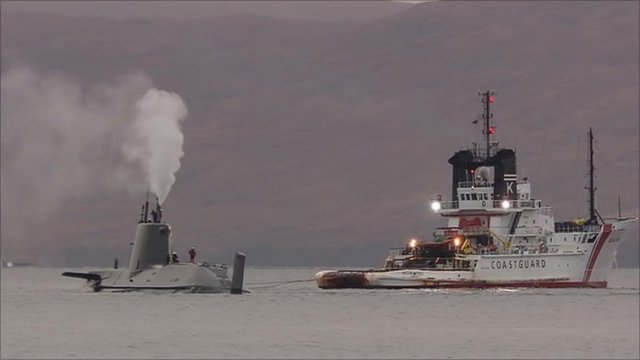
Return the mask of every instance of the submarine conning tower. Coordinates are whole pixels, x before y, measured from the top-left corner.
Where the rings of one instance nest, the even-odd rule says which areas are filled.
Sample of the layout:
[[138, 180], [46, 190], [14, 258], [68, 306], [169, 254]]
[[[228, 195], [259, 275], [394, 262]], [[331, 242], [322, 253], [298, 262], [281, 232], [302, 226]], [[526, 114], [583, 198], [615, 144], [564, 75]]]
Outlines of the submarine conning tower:
[[514, 150], [508, 149], [498, 149], [498, 141], [492, 141], [491, 136], [495, 134], [497, 128], [491, 125], [492, 118], [491, 105], [495, 102], [494, 97], [497, 93], [491, 89], [483, 92], [478, 92], [483, 104], [483, 113], [481, 117], [483, 121], [482, 133], [484, 138], [485, 148], [479, 148], [476, 143], [475, 148], [458, 151], [447, 161], [453, 165], [452, 186], [452, 200], [458, 199], [458, 188], [471, 187], [480, 185], [493, 187], [493, 200], [517, 200], [517, 188], [516, 158]]
[[171, 229], [170, 225], [162, 222], [162, 211], [158, 201], [156, 204], [156, 209], [152, 211], [152, 217], [147, 217], [148, 209], [148, 201], [146, 201], [142, 208], [141, 220], [138, 223], [135, 237], [132, 246], [129, 267], [130, 274], [153, 267], [155, 265], [166, 265], [168, 256], [169, 258]]

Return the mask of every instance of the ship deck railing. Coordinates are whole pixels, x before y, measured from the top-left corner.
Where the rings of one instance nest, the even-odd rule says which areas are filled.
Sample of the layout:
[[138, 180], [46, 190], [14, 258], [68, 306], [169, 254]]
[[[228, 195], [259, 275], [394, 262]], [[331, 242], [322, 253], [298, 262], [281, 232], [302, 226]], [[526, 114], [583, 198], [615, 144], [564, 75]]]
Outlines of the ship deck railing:
[[404, 270], [414, 270], [437, 271], [474, 271], [474, 269], [470, 267], [468, 268], [442, 268], [420, 267], [382, 267], [384, 268], [360, 269], [340, 269], [335, 271], [338, 273], [356, 273], [379, 272], [384, 272]]
[[504, 148], [500, 147], [498, 141], [492, 141], [489, 149], [488, 150], [484, 148], [476, 147], [467, 149], [471, 151], [473, 157], [473, 161], [478, 162], [483, 162], [489, 157], [494, 155]]
[[569, 233], [573, 232], [588, 233], [600, 232], [600, 225], [594, 224], [576, 224], [556, 223], [554, 227], [556, 233]]
[[[489, 182], [485, 180], [473, 180], [471, 181], [459, 181], [457, 187], [460, 188], [493, 188], [495, 184], [493, 182]], [[518, 180], [517, 183], [519, 185], [527, 184], [530, 182], [527, 180]]]
[[[502, 205], [503, 200], [476, 200], [475, 202], [480, 204], [476, 205], [469, 205], [462, 208], [463, 209], [474, 209], [478, 208], [499, 209], [504, 209]], [[542, 207], [542, 200], [509, 200], [509, 208], [537, 208]], [[441, 210], [450, 210], [461, 209], [459, 201], [451, 201], [449, 202], [441, 202]], [[474, 200], [471, 200], [467, 202], [474, 202]]]
[[487, 235], [491, 234], [491, 231], [485, 226], [469, 226], [461, 228], [461, 233], [464, 235]]
[[458, 182], [458, 188], [493, 188], [494, 184], [484, 181], [461, 181], [463, 182]]

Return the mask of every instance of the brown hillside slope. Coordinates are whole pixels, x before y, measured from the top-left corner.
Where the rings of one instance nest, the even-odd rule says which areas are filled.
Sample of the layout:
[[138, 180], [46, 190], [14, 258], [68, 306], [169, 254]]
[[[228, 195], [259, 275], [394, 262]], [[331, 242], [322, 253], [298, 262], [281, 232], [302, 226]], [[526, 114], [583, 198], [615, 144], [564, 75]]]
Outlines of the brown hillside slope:
[[[230, 259], [233, 250], [244, 250], [254, 264], [313, 264], [380, 265], [388, 247], [397, 246], [411, 236], [429, 233], [444, 222], [427, 211], [424, 205], [431, 196], [450, 193], [450, 165], [445, 162], [454, 151], [475, 141], [479, 129], [470, 123], [482, 111], [475, 90], [494, 88], [498, 93], [494, 114], [501, 145], [517, 149], [520, 175], [530, 178], [535, 196], [554, 206], [557, 221], [586, 215], [586, 131], [592, 125], [597, 139], [598, 207], [603, 215], [616, 215], [616, 196], [623, 196], [623, 213], [639, 215], [638, 4], [626, 2], [518, 2], [480, 3], [451, 2], [416, 5], [406, 12], [364, 24], [336, 24], [238, 15], [209, 20], [99, 20], [40, 15], [2, 15], [2, 73], [16, 62], [26, 62], [39, 71], [62, 71], [89, 85], [137, 69], [148, 73], [158, 87], [179, 93], [188, 105], [189, 119], [184, 123], [185, 156], [165, 208], [166, 219], [174, 226], [177, 250], [183, 253], [194, 244], [204, 259]], [[90, 198], [72, 199], [24, 237], [12, 236], [11, 226], [2, 225], [2, 253], [53, 264], [110, 264], [114, 256], [126, 259], [141, 199], [97, 188]], [[621, 247], [620, 264], [638, 265], [638, 233], [636, 229]], [[15, 205], [3, 202], [2, 216]], [[3, 157], [12, 150], [2, 145]]]

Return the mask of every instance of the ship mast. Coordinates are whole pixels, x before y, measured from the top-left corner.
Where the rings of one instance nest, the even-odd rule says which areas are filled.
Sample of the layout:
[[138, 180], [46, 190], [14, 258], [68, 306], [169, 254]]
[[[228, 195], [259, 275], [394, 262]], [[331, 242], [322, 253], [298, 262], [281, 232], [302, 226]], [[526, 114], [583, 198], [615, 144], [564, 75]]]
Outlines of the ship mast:
[[484, 105], [484, 111], [482, 115], [483, 123], [483, 134], [485, 135], [486, 147], [486, 159], [490, 158], [490, 136], [496, 130], [490, 126], [490, 120], [493, 116], [490, 110], [490, 106], [494, 101], [493, 95], [496, 95], [496, 92], [492, 90], [488, 90], [484, 92], [478, 92], [479, 95], [482, 96], [482, 102]]
[[588, 135], [589, 135], [589, 192], [589, 203], [590, 207], [589, 212], [590, 216], [589, 219], [589, 223], [594, 224], [598, 224], [598, 218], [602, 219], [597, 211], [595, 207], [595, 192], [597, 189], [594, 184], [594, 161], [593, 138], [593, 134], [592, 129], [590, 126]]

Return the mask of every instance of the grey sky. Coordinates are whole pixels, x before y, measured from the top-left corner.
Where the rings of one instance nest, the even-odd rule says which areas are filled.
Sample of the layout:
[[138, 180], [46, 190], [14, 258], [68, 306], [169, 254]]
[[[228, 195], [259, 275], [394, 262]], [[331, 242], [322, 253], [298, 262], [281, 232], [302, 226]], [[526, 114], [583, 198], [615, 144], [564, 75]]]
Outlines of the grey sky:
[[132, 18], [161, 18], [186, 19], [207, 18], [239, 14], [249, 14], [262, 15], [281, 18], [294, 18], [312, 20], [335, 21], [364, 21], [371, 20], [396, 13], [407, 9], [413, 5], [409, 3], [388, 1], [8, 1], [2, 1], [2, 10], [9, 12], [38, 12], [83, 17], [98, 17], [119, 19]]

